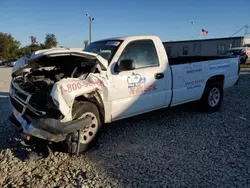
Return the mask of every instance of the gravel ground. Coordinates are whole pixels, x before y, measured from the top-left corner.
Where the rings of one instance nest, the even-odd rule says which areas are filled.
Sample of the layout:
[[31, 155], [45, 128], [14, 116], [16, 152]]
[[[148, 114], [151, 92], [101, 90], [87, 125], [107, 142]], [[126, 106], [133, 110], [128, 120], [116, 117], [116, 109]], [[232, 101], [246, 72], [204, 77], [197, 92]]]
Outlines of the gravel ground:
[[1, 115], [0, 122], [0, 187], [101, 187], [216, 187], [250, 187], [250, 86], [250, 69], [245, 68], [241, 73], [239, 85], [227, 90], [225, 94], [223, 106], [218, 112], [211, 114], [198, 113], [191, 105], [187, 105], [165, 110], [160, 110], [124, 120], [105, 126], [96, 145], [85, 154], [78, 156], [70, 156], [64, 153], [53, 151], [52, 155], [46, 157], [40, 156], [38, 152], [30, 147], [25, 145], [15, 132], [7, 119], [11, 109], [8, 104], [8, 93], [11, 68], [0, 67], [0, 111]]

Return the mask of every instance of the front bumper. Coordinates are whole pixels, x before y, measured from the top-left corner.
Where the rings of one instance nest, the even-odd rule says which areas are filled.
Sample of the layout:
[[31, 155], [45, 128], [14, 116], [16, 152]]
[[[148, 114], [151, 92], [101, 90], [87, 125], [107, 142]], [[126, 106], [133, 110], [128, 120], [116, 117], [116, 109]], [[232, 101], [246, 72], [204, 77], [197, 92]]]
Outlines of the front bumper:
[[32, 107], [29, 103], [32, 96], [28, 93], [22, 90], [19, 86], [12, 82], [11, 82], [9, 99], [13, 110], [13, 115], [9, 119], [19, 130], [21, 132], [25, 134], [25, 135], [37, 137], [45, 140], [55, 142], [59, 142], [65, 140], [67, 135], [68, 134], [84, 128], [92, 123], [92, 118], [88, 117], [63, 123], [56, 119], [50, 117], [46, 112], [40, 111]]
[[14, 126], [23, 134], [43, 139], [48, 141], [57, 142], [64, 141], [66, 138], [67, 134], [72, 133], [80, 129], [82, 129], [86, 126], [90, 125], [92, 121], [93, 120], [89, 117], [84, 118], [64, 123], [52, 118], [44, 118], [30, 119], [31, 124], [27, 122], [22, 116], [22, 115], [13, 108], [13, 115], [9, 117], [9, 119]]

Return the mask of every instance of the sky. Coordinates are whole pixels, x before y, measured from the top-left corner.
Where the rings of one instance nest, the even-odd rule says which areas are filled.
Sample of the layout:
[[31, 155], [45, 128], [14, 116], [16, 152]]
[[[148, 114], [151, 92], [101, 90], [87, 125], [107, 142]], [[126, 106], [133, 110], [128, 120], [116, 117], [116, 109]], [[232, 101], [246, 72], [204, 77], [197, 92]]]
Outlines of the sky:
[[[92, 41], [111, 37], [137, 35], [158, 35], [163, 41], [176, 40], [187, 40], [191, 38], [199, 38], [200, 34], [202, 28], [208, 31], [208, 36], [202, 36], [201, 38], [228, 37], [245, 25], [249, 25], [248, 31], [250, 32], [250, 0], [211, 0], [207, 1], [195, 0], [128, 0], [124, 1], [116, 0], [38, 0], [0, 0], [0, 32], [11, 33], [15, 39], [20, 41], [22, 46], [30, 44], [30, 36], [36, 36], [38, 42], [44, 42], [46, 33], [53, 33], [55, 34], [60, 46], [71, 47], [84, 47], [84, 40], [89, 40], [89, 30], [88, 19], [85, 14], [88, 13], [95, 19], [92, 23]], [[236, 35], [237, 36], [244, 35], [244, 29]]]

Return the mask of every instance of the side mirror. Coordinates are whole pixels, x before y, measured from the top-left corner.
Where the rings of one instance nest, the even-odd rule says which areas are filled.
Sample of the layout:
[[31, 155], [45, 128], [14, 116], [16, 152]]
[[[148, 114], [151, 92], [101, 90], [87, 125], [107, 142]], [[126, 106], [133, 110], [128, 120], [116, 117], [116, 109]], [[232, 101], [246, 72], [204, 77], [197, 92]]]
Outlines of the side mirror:
[[118, 64], [115, 65], [115, 71], [118, 72], [130, 70], [134, 70], [135, 68], [135, 64], [133, 60], [129, 59], [124, 59], [126, 60], [121, 60], [118, 66]]

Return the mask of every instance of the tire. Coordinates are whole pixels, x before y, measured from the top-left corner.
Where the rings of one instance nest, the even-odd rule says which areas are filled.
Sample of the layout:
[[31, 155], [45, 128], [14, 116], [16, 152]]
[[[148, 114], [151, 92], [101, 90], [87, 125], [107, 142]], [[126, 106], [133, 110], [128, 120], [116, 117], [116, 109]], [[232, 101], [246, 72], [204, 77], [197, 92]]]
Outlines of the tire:
[[90, 102], [84, 101], [80, 101], [73, 105], [72, 116], [73, 119], [77, 119], [82, 118], [86, 116], [91, 116], [93, 120], [91, 125], [84, 129], [82, 129], [73, 133], [68, 134], [66, 139], [63, 145], [64, 148], [68, 153], [75, 154], [77, 153], [78, 135], [79, 131], [80, 133], [80, 142], [79, 153], [85, 152], [95, 140], [102, 123], [101, 123], [99, 111], [96, 105]]
[[203, 95], [200, 101], [200, 106], [202, 111], [211, 112], [216, 112], [221, 106], [223, 99], [223, 84], [221, 83], [215, 82], [211, 82], [206, 85]]

